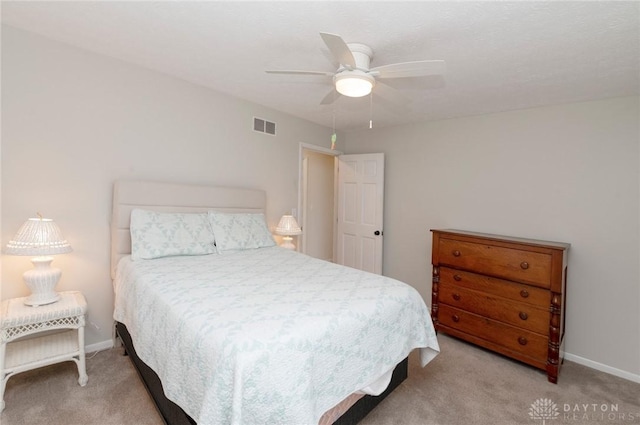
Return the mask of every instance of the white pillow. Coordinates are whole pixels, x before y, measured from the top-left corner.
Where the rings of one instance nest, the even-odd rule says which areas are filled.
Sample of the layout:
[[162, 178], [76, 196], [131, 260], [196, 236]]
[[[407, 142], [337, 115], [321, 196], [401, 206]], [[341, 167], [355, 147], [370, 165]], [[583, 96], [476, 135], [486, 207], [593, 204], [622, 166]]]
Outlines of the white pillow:
[[142, 259], [150, 259], [170, 256], [193, 255], [203, 255], [215, 253], [214, 237], [208, 219], [207, 213], [164, 213], [138, 209], [134, 209], [131, 214], [130, 227], [132, 246], [131, 260]]
[[275, 246], [276, 244], [267, 226], [264, 214], [260, 213], [224, 213], [209, 211], [209, 220], [214, 234], [217, 251], [221, 253], [225, 251], [251, 249], [266, 247]]

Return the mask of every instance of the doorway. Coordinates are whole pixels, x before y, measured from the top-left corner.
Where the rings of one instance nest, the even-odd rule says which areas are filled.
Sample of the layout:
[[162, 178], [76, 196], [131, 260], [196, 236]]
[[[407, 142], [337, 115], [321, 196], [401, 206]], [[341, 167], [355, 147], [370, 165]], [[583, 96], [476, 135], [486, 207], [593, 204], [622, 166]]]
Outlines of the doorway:
[[343, 153], [313, 145], [300, 143], [299, 196], [299, 219], [303, 232], [299, 239], [299, 248], [301, 252], [314, 257], [329, 261], [335, 261], [335, 222], [336, 195], [335, 190], [336, 186], [335, 157]]

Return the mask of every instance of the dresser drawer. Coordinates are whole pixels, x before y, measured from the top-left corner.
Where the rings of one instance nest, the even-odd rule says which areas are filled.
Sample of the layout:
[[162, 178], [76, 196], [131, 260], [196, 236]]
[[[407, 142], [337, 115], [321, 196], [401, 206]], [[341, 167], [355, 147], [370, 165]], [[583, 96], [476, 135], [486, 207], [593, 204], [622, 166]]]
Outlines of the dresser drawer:
[[476, 272], [527, 283], [544, 288], [550, 288], [552, 259], [551, 255], [547, 254], [480, 243], [467, 242], [441, 237], [437, 248], [439, 252], [439, 263], [461, 269], [472, 270]]
[[439, 324], [446, 326], [497, 344], [534, 359], [541, 361], [545, 361], [548, 353], [548, 338], [542, 335], [490, 319], [449, 306], [442, 303], [439, 307]]
[[494, 295], [476, 291], [457, 286], [448, 282], [442, 282], [439, 291], [440, 295], [439, 299], [440, 305], [445, 304], [483, 316], [529, 330], [544, 335], [548, 335], [550, 318], [549, 312], [525, 303], [517, 302], [505, 299]]
[[439, 282], [453, 284], [456, 286], [483, 292], [512, 300], [529, 304], [548, 310], [551, 299], [549, 291], [529, 285], [521, 284], [493, 277], [445, 267], [439, 267]]

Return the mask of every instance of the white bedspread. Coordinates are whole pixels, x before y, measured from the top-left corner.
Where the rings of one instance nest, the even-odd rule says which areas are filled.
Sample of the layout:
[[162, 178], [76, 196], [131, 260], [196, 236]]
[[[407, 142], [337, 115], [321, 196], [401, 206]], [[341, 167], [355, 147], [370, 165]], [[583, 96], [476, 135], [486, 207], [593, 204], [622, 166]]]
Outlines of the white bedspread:
[[324, 412], [352, 393], [366, 387], [395, 366], [415, 348], [422, 348], [422, 365], [435, 357], [439, 348], [428, 310], [418, 292], [410, 286], [399, 281], [326, 262], [277, 247], [231, 253], [132, 261], [127, 256], [120, 261], [114, 283], [116, 296], [114, 318], [127, 326], [139, 357], [160, 376], [167, 397], [179, 405], [201, 425], [238, 424], [255, 425], [270, 424], [315, 425]]

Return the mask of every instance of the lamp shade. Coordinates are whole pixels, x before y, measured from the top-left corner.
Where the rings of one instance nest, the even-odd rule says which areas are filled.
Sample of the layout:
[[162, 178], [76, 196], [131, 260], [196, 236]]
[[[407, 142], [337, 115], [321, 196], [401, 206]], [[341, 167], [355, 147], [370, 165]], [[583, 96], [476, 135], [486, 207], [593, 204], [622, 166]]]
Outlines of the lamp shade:
[[7, 245], [5, 250], [5, 254], [12, 255], [39, 256], [43, 256], [67, 253], [73, 251], [70, 245], [64, 238], [59, 228], [51, 219], [41, 218], [29, 218], [22, 226], [14, 237]]
[[291, 215], [283, 215], [280, 221], [275, 230], [276, 234], [281, 235], [287, 236], [300, 235], [302, 231], [295, 218]]

